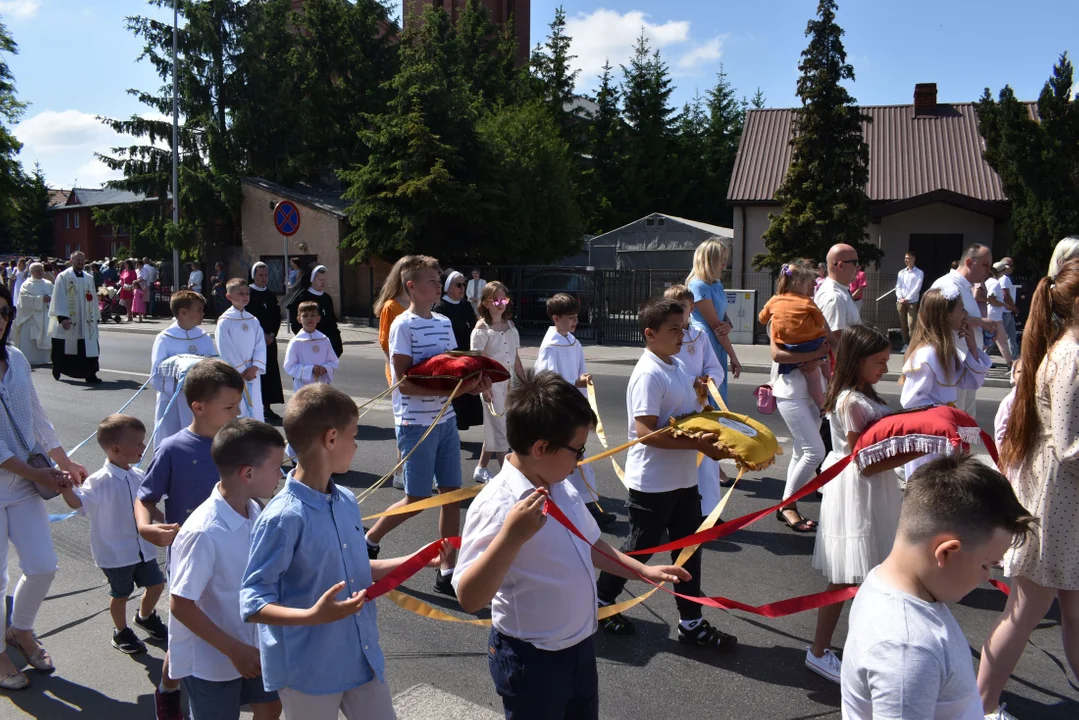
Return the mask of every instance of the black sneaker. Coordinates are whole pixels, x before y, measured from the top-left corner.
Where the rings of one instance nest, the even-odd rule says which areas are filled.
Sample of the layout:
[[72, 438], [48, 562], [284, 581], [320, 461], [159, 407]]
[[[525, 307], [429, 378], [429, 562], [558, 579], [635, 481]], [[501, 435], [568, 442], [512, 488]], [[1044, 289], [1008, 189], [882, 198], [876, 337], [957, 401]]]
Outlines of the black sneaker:
[[609, 526], [617, 520], [617, 516], [612, 513], [601, 511], [597, 503], [587, 503], [587, 508], [599, 527], [604, 528]]
[[155, 720], [183, 720], [180, 689], [170, 692], [161, 692], [160, 688], [156, 688], [154, 693], [155, 707]]
[[168, 637], [168, 630], [166, 625], [161, 619], [155, 610], [151, 612], [150, 616], [144, 619], [140, 618], [137, 612], [133, 619], [134, 624], [144, 629], [153, 640], [158, 641], [166, 641]]
[[51, 373], [55, 381], [59, 381], [61, 377], [60, 369], [54, 365], [52, 368]]
[[86, 378], [85, 382], [89, 384], [99, 384], [103, 382], [103, 379], [102, 379], [96, 375], [92, 375]]
[[616, 635], [626, 636], [635, 634], [635, 628], [632, 622], [620, 613], [616, 613], [605, 618], [599, 620], [599, 626], [606, 632]]
[[282, 423], [282, 417], [267, 407], [264, 410], [264, 418], [265, 422], [270, 423]]
[[692, 630], [686, 630], [680, 623], [678, 627], [678, 641], [708, 647], [720, 651], [731, 651], [737, 646], [737, 638], [732, 635], [722, 632], [710, 625], [707, 620], [703, 620]]
[[457, 597], [456, 592], [452, 585], [452, 573], [449, 575], [444, 575], [440, 569], [436, 569], [436, 578], [434, 584], [435, 591], [446, 595], [455, 598]]
[[114, 630], [112, 640], [113, 647], [126, 654], [132, 655], [146, 652], [146, 646], [135, 634], [129, 627], [122, 630]]

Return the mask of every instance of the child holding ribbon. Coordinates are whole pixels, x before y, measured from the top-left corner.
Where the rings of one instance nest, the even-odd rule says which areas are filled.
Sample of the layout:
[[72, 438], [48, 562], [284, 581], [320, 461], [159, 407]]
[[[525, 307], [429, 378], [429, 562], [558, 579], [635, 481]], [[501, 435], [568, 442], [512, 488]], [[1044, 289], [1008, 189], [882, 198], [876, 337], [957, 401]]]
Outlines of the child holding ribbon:
[[[852, 462], [839, 476], [824, 488], [813, 558], [813, 567], [822, 571], [829, 582], [828, 591], [836, 590], [862, 583], [870, 570], [886, 557], [895, 538], [903, 497], [897, 478], [889, 471], [872, 475], [863, 475]], [[832, 435], [833, 450], [824, 461], [823, 468], [831, 466], [850, 453], [860, 434], [872, 423], [891, 412], [874, 388], [886, 372], [890, 349], [888, 338], [877, 329], [865, 324], [855, 324], [845, 330], [840, 341], [834, 373], [825, 399]], [[819, 608], [814, 643], [807, 649], [805, 663], [810, 670], [838, 684], [840, 680], [841, 660], [829, 649], [844, 604], [838, 603]]]
[[[482, 292], [478, 312], [480, 319], [470, 334], [470, 350], [478, 351], [495, 360], [519, 378], [525, 373], [519, 355], [520, 339], [518, 331], [510, 319], [513, 315], [513, 307], [508, 298], [507, 288], [500, 282], [494, 281], [487, 284]], [[502, 465], [509, 447], [506, 435], [506, 421], [503, 415], [509, 383], [495, 383], [483, 394], [484, 444], [473, 477], [476, 482], [485, 483], [493, 477], [487, 469], [492, 457]]]

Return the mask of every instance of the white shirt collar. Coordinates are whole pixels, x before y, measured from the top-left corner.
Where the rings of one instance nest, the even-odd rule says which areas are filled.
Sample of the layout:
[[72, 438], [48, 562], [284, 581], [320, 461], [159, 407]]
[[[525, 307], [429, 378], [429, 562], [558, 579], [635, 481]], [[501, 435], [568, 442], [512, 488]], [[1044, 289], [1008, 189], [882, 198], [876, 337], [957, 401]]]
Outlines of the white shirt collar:
[[831, 288], [835, 291], [842, 291], [845, 293], [849, 294], [849, 287], [828, 276], [823, 281], [820, 289], [822, 290], [827, 287]]
[[302, 330], [295, 334], [295, 339], [303, 341], [312, 340], [321, 340], [326, 339], [325, 335], [316, 329], [312, 334]]
[[245, 310], [238, 310], [234, 307], [230, 306], [226, 311], [222, 313], [221, 317], [232, 319], [253, 319], [254, 316], [249, 313]]
[[[215, 507], [215, 513], [225, 524], [229, 530], [234, 532], [242, 527], [246, 523], [252, 521], [257, 513], [257, 505], [252, 501], [248, 501], [248, 517], [241, 516], [223, 497], [220, 492], [219, 484], [215, 484], [210, 497]], [[253, 513], [252, 509], [253, 504], [255, 508]]]
[[176, 321], [175, 321], [161, 333], [167, 336], [176, 339], [195, 340], [202, 337], [206, 334], [200, 325], [190, 330], [186, 330], [180, 327]]
[[251, 290], [261, 291], [259, 292], [266, 291], [266, 287], [261, 287], [252, 283], [248, 285]]
[[501, 470], [499, 474], [506, 485], [515, 497], [520, 498], [528, 496], [538, 488], [515, 466], [508, 461]]
[[573, 334], [562, 335], [553, 325], [548, 330], [545, 337], [545, 342], [551, 345], [560, 346], [573, 346], [577, 342]]
[[324, 291], [320, 291], [316, 290], [312, 287], [308, 287], [307, 290], [310, 294], [316, 296], [322, 296], [324, 293]]
[[111, 476], [118, 478], [126, 479], [131, 470], [130, 468], [126, 470], [116, 465], [107, 459], [103, 466], [104, 470]]

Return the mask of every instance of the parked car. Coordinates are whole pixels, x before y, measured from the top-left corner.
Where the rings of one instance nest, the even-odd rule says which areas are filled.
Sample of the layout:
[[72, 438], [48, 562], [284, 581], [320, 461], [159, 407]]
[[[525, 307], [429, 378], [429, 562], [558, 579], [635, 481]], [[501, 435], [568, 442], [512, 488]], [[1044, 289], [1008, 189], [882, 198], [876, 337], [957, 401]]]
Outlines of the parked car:
[[546, 309], [546, 302], [552, 296], [558, 293], [566, 293], [575, 297], [580, 304], [579, 325], [590, 325], [598, 319], [596, 312], [597, 296], [595, 282], [587, 272], [568, 270], [562, 271], [555, 270], [542, 272], [524, 280], [523, 288], [519, 291], [517, 317], [521, 323], [549, 324]]

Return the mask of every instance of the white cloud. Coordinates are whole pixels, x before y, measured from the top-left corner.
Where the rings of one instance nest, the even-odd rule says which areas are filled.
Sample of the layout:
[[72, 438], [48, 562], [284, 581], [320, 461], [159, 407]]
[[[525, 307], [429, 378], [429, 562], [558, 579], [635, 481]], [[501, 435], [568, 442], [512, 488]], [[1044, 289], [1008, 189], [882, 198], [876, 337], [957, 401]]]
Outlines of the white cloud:
[[680, 58], [677, 65], [684, 70], [692, 70], [703, 64], [715, 61], [720, 59], [722, 52], [722, 36], [718, 36], [709, 41], [692, 49]]
[[577, 56], [574, 64], [581, 71], [578, 80], [578, 90], [594, 87], [606, 61], [610, 60], [617, 79], [621, 79], [618, 65], [627, 64], [642, 30], [651, 48], [660, 50], [669, 59], [671, 49], [689, 48], [677, 64], [681, 69], [692, 70], [701, 65], [719, 59], [721, 52], [722, 36], [718, 36], [702, 45], [695, 45], [690, 36], [691, 22], [684, 20], [672, 20], [662, 23], [651, 22], [652, 16], [642, 11], [634, 10], [623, 13], [603, 8], [590, 13], [583, 13], [567, 18], [566, 32], [572, 39], [570, 53]]
[[[114, 147], [140, 143], [140, 140], [117, 133], [97, 119], [96, 115], [73, 109], [61, 111], [45, 110], [22, 121], [14, 129], [14, 134], [24, 145], [20, 157], [25, 168], [30, 168], [39, 161], [50, 184], [69, 188], [77, 182], [81, 187], [95, 187], [106, 181], [121, 178], [122, 173], [110, 169], [94, 156], [95, 153], [109, 154]], [[166, 116], [155, 113], [142, 113], [143, 118], [169, 120]], [[167, 142], [158, 142], [159, 147], [168, 147]]]
[[0, 0], [0, 15], [10, 17], [16, 20], [24, 20], [32, 18], [36, 15], [41, 3], [39, 0]]

